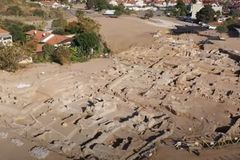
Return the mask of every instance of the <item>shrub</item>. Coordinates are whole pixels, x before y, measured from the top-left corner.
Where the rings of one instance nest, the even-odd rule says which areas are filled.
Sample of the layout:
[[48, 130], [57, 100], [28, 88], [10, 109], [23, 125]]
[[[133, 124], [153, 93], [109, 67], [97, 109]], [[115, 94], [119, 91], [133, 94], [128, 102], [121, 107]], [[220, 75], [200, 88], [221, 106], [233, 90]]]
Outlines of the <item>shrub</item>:
[[45, 12], [41, 9], [35, 9], [33, 12], [33, 16], [44, 17], [45, 16]]
[[37, 28], [33, 25], [29, 25], [27, 24], [25, 25], [24, 25], [22, 29], [24, 31], [22, 32], [27, 32], [31, 30], [35, 30]]
[[95, 4], [93, 5], [95, 5], [95, 9], [99, 11], [106, 9], [110, 8], [109, 7], [109, 2], [108, 4], [107, 0], [95, 0]]
[[26, 37], [25, 32], [29, 30], [30, 29], [36, 28], [34, 27], [36, 26], [26, 24], [25, 26], [25, 24], [18, 21], [8, 20], [7, 19], [3, 21], [2, 26], [4, 28], [10, 32], [13, 37], [13, 41], [17, 41], [24, 42], [26, 41]]
[[62, 47], [58, 47], [54, 53], [52, 54], [52, 58], [53, 62], [55, 62], [61, 64], [61, 65], [70, 63], [70, 54], [71, 56], [69, 49], [69, 48], [61, 46]]
[[220, 25], [222, 26], [217, 26], [216, 30], [220, 33], [224, 33], [228, 31], [228, 28], [224, 25]]
[[101, 46], [101, 42], [100, 38], [96, 33], [92, 32], [87, 32], [77, 35], [74, 41], [75, 45], [79, 47], [80, 51], [85, 54], [88, 54], [94, 52], [92, 51], [97, 51], [99, 50]]
[[51, 45], [46, 44], [46, 45], [43, 46], [43, 56], [44, 60], [48, 62], [52, 61], [52, 55], [53, 55], [55, 51], [55, 47]]
[[84, 32], [93, 32], [98, 33], [100, 29], [100, 25], [97, 23], [92, 19], [88, 17], [83, 16], [79, 16], [78, 18], [78, 22], [77, 23], [79, 26], [83, 31]]
[[12, 72], [17, 70], [20, 66], [19, 62], [25, 58], [29, 57], [30, 55], [30, 54], [27, 50], [23, 48], [24, 47], [19, 45], [7, 46], [2, 46], [1, 44], [0, 49], [0, 69]]
[[184, 2], [182, 1], [184, 0], [177, 0], [176, 8], [175, 12], [175, 16], [186, 16], [188, 12], [187, 8]]
[[63, 35], [66, 34], [65, 29], [60, 27], [56, 28], [53, 30], [54, 35], [55, 34]]
[[151, 10], [147, 10], [144, 14], [142, 18], [144, 19], [148, 19], [152, 17], [153, 17], [153, 11]]
[[66, 20], [62, 18], [58, 18], [60, 19], [53, 20], [52, 25], [53, 28], [64, 28], [68, 25], [67, 20]]
[[91, 58], [90, 55], [86, 54], [82, 52], [81, 51], [78, 47], [74, 47], [70, 48], [70, 50], [71, 55], [70, 56], [70, 60], [73, 62], [84, 62]]
[[78, 34], [84, 32], [84, 30], [83, 26], [78, 23], [79, 22], [74, 21], [72, 23], [71, 21], [65, 29], [65, 31], [71, 34]]
[[7, 8], [6, 13], [9, 15], [22, 16], [23, 14], [23, 13], [22, 9], [18, 6], [11, 6]]
[[196, 15], [198, 21], [201, 21], [206, 23], [210, 22], [214, 20], [215, 12], [212, 8], [211, 6], [207, 5], [208, 6], [203, 6], [205, 7], [201, 9]]
[[22, 28], [20, 28], [22, 27], [16, 24], [13, 24], [9, 26], [8, 25], [7, 29], [11, 34], [13, 38], [13, 41], [17, 41], [24, 42], [26, 41], [26, 36]]
[[115, 15], [118, 16], [122, 15], [123, 14], [129, 14], [129, 10], [126, 10], [124, 6], [125, 5], [117, 5], [119, 6], [115, 6], [111, 8], [109, 8], [115, 10]]

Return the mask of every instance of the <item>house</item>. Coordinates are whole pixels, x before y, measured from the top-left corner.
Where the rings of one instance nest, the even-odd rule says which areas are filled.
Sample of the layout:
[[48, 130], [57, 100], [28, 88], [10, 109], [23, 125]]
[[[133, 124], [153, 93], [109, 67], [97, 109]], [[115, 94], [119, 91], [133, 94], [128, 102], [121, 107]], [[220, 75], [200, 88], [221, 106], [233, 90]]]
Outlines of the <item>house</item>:
[[[191, 17], [192, 19], [196, 19], [196, 14], [204, 7], [204, 3], [202, 1], [196, 0], [198, 1], [194, 4], [191, 4], [191, 15], [192, 13]], [[216, 12], [218, 11], [222, 14], [223, 7], [217, 4], [213, 3], [210, 4], [210, 3], [207, 5], [211, 5], [213, 10]]]
[[56, 1], [52, 0], [53, 1], [49, 0], [43, 0], [40, 2], [39, 3], [41, 6], [50, 7], [54, 9], [61, 8], [70, 9], [70, 6], [65, 4], [62, 4]]
[[4, 45], [12, 45], [12, 35], [7, 31], [1, 28], [0, 29], [0, 43]]
[[73, 35], [67, 35], [69, 36], [53, 34], [49, 32], [47, 32], [36, 30], [32, 30], [28, 32], [26, 32], [27, 37], [32, 40], [36, 42], [37, 44], [36, 49], [36, 53], [40, 53], [43, 52], [43, 48], [45, 44], [51, 45], [57, 48], [57, 47], [61, 46], [65, 46], [70, 47], [72, 43], [73, 39]]

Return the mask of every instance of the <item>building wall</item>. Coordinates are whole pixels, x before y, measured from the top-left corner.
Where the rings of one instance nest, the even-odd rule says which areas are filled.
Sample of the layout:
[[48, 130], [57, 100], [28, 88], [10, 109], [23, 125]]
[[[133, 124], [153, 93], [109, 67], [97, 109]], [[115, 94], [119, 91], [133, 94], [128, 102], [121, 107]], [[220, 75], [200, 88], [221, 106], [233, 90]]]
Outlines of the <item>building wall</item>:
[[12, 36], [9, 34], [3, 34], [5, 35], [0, 35], [0, 43], [4, 45], [12, 45]]

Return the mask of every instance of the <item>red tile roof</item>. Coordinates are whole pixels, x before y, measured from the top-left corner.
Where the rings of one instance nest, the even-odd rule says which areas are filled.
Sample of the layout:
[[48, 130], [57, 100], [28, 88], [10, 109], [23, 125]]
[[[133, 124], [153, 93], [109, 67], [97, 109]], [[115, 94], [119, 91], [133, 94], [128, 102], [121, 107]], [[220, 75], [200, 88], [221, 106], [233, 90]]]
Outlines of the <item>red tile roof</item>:
[[33, 40], [40, 41], [50, 35], [52, 33], [37, 30], [32, 30], [27, 32], [26, 33], [26, 34], [31, 36], [35, 39]]
[[68, 41], [72, 41], [72, 38], [67, 37], [62, 35], [53, 35], [50, 39], [45, 42], [46, 44], [53, 45], [63, 43]]
[[36, 47], [36, 52], [39, 53], [43, 51], [43, 47], [45, 44], [54, 45], [61, 44], [62, 42], [62, 44], [67, 42], [71, 42], [73, 39], [72, 37], [68, 37], [63, 35], [58, 35], [47, 32], [35, 30], [31, 30], [31, 31], [25, 33], [28, 35], [32, 37], [33, 37], [33, 41], [36, 41], [38, 43]]
[[1, 28], [0, 29], [0, 34], [9, 34], [9, 32]]
[[37, 44], [36, 51], [36, 53], [40, 53], [43, 52], [43, 48], [44, 44]]
[[58, 35], [52, 34], [48, 32], [40, 31], [36, 30], [32, 30], [28, 32], [25, 34], [32, 36], [34, 39], [35, 40], [39, 42], [45, 43], [51, 45], [53, 45], [66, 42], [66, 41], [70, 41], [73, 39], [63, 35]]

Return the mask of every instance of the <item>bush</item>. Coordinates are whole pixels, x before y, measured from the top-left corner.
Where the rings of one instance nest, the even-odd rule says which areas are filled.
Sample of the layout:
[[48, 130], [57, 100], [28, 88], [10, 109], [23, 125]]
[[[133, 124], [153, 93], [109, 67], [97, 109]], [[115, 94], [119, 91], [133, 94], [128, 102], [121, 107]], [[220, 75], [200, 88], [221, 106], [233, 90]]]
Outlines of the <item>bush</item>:
[[206, 23], [210, 22], [214, 20], [215, 12], [212, 8], [211, 6], [207, 5], [208, 6], [203, 6], [205, 7], [201, 9], [196, 15], [198, 21], [201, 21]]
[[177, 0], [177, 2], [176, 9], [174, 14], [176, 15], [174, 16], [186, 16], [188, 12], [187, 8], [184, 2], [182, 1], [184, 0]]
[[7, 29], [11, 34], [13, 38], [13, 41], [17, 41], [24, 42], [26, 41], [26, 36], [24, 32], [22, 27], [16, 24], [13, 24], [9, 26], [8, 25]]
[[231, 9], [230, 14], [231, 16], [236, 17], [240, 17], [240, 9]]
[[101, 26], [92, 19], [88, 17], [83, 16], [79, 16], [78, 18], [78, 22], [76, 23], [79, 25], [79, 29], [80, 27], [83, 31], [84, 32], [92, 32], [99, 33], [100, 27]]
[[55, 34], [63, 35], [66, 34], [65, 29], [60, 27], [56, 28], [53, 30], [54, 35]]
[[142, 18], [144, 19], [148, 19], [152, 17], [153, 17], [153, 11], [151, 10], [147, 10], [144, 14]]
[[72, 22], [71, 21], [65, 29], [66, 32], [72, 34], [78, 34], [84, 32], [84, 27], [77, 22], [75, 21]]
[[32, 29], [35, 29], [35, 26], [22, 23], [18, 21], [8, 20], [7, 19], [2, 22], [2, 27], [10, 32], [13, 37], [13, 41], [17, 41], [24, 42], [26, 41], [26, 37], [25, 32], [26, 32]]
[[75, 45], [79, 47], [80, 51], [85, 54], [89, 54], [94, 52], [92, 51], [99, 51], [99, 50], [101, 46], [101, 40], [100, 38], [96, 33], [92, 32], [87, 32], [77, 35], [74, 41]]
[[106, 9], [110, 8], [109, 7], [109, 2], [108, 4], [107, 0], [96, 0], [94, 1], [95, 9], [99, 11]]
[[222, 26], [217, 26], [216, 30], [220, 33], [225, 33], [229, 30], [228, 29], [225, 25], [220, 25]]
[[29, 25], [27, 24], [25, 25], [24, 25], [22, 29], [24, 31], [22, 32], [27, 32], [31, 30], [35, 30], [37, 28], [33, 25]]
[[12, 72], [17, 70], [20, 66], [19, 62], [25, 58], [29, 57], [30, 55], [30, 54], [27, 50], [23, 48], [23, 46], [18, 45], [14, 45], [12, 46], [0, 46], [0, 69]]
[[70, 54], [71, 56], [69, 49], [69, 48], [61, 46], [62, 47], [58, 47], [52, 56], [53, 63], [54, 62], [61, 64], [61, 65], [70, 63]]
[[66, 20], [62, 18], [58, 18], [60, 19], [53, 20], [52, 25], [53, 28], [64, 28], [68, 25], [67, 20]]
[[33, 12], [33, 16], [44, 17], [45, 16], [45, 12], [41, 9], [35, 9]]
[[43, 46], [43, 54], [44, 60], [48, 62], [52, 61], [52, 55], [53, 55], [55, 51], [55, 47], [51, 45], [46, 44], [46, 45]]
[[119, 16], [125, 13], [128, 14], [127, 10], [124, 9], [126, 8], [122, 5], [118, 5], [120, 6], [115, 6], [111, 9], [115, 10], [115, 15], [118, 16]]
[[43, 46], [43, 52], [38, 54], [35, 54], [33, 57], [33, 61], [36, 63], [51, 62], [52, 62], [52, 55], [53, 55], [55, 51], [55, 47], [51, 45], [47, 45], [49, 44]]
[[9, 15], [22, 16], [23, 14], [23, 13], [22, 9], [18, 6], [12, 6], [8, 7], [6, 11], [7, 15]]

